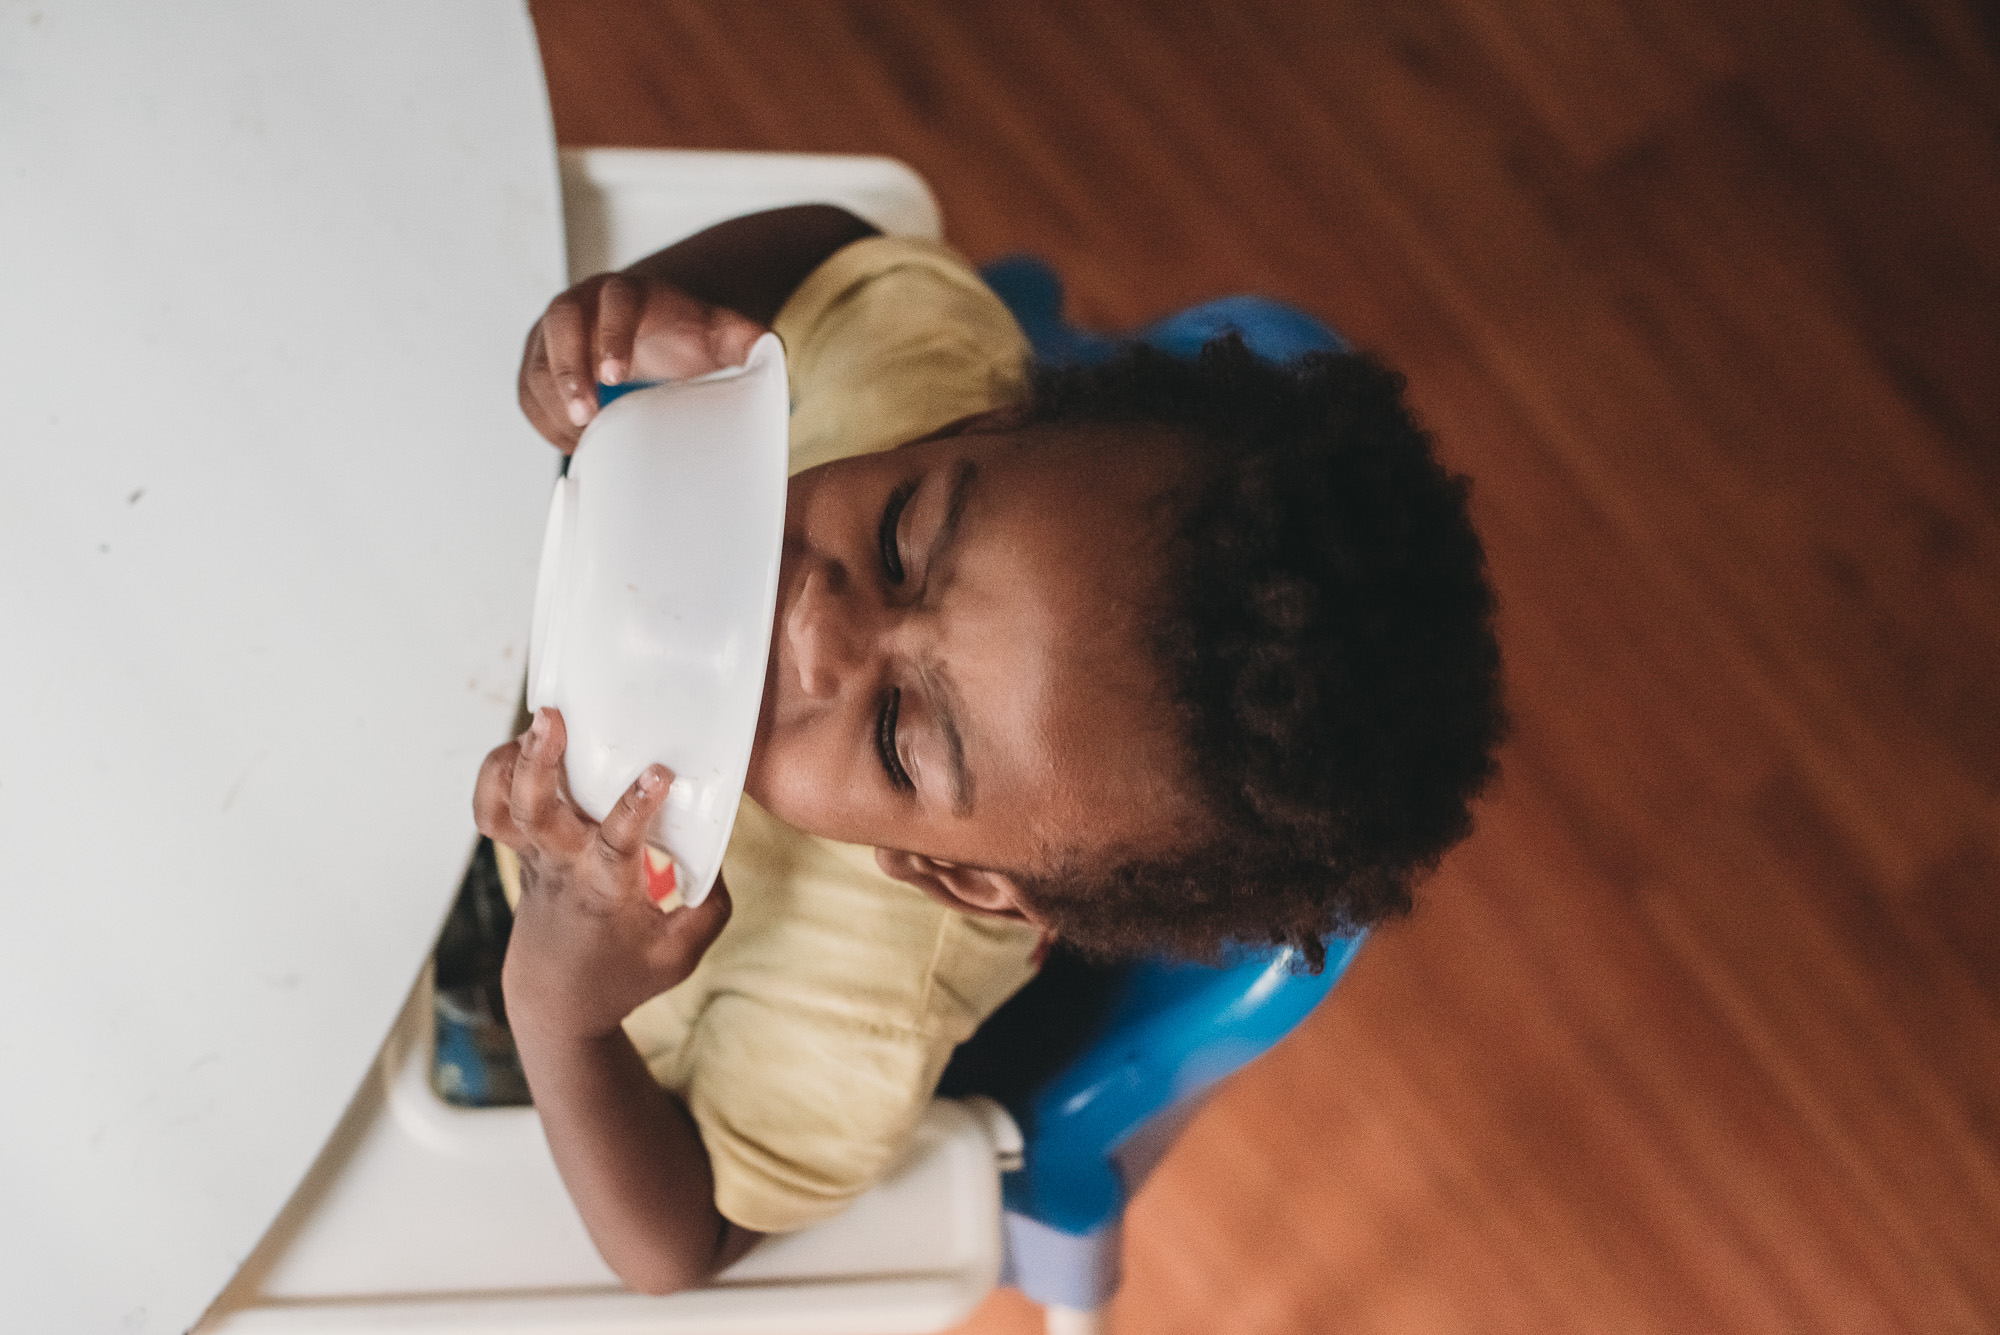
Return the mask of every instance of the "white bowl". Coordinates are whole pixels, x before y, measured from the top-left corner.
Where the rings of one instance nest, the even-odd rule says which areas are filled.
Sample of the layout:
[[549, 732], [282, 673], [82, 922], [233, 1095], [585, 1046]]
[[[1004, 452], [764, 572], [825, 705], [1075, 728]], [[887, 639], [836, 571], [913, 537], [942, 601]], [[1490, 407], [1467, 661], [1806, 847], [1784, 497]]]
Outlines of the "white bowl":
[[758, 718], [775, 606], [786, 494], [789, 398], [781, 344], [768, 333], [757, 341], [743, 367], [695, 380], [634, 390], [606, 406], [586, 429], [553, 498], [538, 580], [529, 661], [529, 705], [561, 709], [569, 736], [564, 770], [571, 798], [592, 818], [601, 820], [648, 763], [660, 762], [677, 774], [648, 840], [672, 858], [680, 901], [693, 906], [706, 896], [718, 873], [737, 811]]

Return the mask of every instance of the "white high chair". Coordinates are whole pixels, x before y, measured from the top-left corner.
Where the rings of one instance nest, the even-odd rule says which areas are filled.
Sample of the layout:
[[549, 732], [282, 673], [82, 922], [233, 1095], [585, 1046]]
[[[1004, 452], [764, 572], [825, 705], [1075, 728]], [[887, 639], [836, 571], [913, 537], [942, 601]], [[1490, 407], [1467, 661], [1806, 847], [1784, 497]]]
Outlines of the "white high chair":
[[[963, 1320], [997, 1281], [1002, 1253], [999, 1173], [1019, 1163], [1020, 1134], [996, 1103], [939, 1101], [927, 1112], [902, 1167], [837, 1218], [814, 1228], [765, 1241], [707, 1289], [663, 1298], [626, 1293], [598, 1256], [565, 1193], [532, 1108], [460, 1109], [443, 1104], [430, 1087], [432, 1007], [428, 972], [413, 992], [371, 1076], [290, 1205], [198, 1330], [203, 1335], [256, 1335], [261, 1332], [649, 1332], [877, 1333], [936, 1330]], [[623, 265], [729, 216], [796, 203], [837, 203], [889, 233], [939, 235], [939, 215], [928, 189], [908, 167], [880, 158], [604, 149], [562, 153], [561, 168], [570, 273], [575, 278]]]
[[662, 1298], [626, 1293], [598, 1256], [570, 1204], [532, 1108], [456, 1109], [441, 1102], [430, 1087], [432, 1016], [428, 977], [415, 990], [372, 1076], [299, 1193], [198, 1332], [247, 1335], [263, 1332], [590, 1332], [848, 1332], [933, 1331], [961, 1321], [996, 1282], [1001, 1248], [995, 1134], [976, 1111], [942, 1099], [925, 1116], [902, 1167], [836, 1219], [812, 1229], [765, 1241], [708, 1289]]

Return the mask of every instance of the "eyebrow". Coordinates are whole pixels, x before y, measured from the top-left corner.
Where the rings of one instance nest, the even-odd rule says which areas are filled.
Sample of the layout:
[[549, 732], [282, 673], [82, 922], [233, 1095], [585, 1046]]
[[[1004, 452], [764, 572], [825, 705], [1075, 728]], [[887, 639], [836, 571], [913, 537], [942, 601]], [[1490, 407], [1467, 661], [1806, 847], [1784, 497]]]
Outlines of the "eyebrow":
[[[971, 814], [974, 798], [972, 777], [966, 763], [964, 743], [957, 719], [964, 711], [962, 698], [940, 664], [925, 664], [919, 667], [919, 678], [930, 701], [944, 743], [948, 773], [952, 784], [955, 815], [963, 817]], [[926, 577], [948, 553], [959, 532], [961, 520], [979, 470], [971, 459], [962, 459], [955, 465], [949, 483], [945, 514], [926, 557]]]

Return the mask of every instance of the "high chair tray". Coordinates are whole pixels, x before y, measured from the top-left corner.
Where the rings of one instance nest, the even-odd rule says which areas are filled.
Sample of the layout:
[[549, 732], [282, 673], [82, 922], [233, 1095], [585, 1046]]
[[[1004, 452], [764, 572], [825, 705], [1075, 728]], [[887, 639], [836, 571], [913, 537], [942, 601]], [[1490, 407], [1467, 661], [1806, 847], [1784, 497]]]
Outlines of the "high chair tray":
[[962, 1321], [997, 1280], [1001, 1251], [998, 1173], [993, 1146], [977, 1117], [956, 1103], [939, 1100], [927, 1111], [902, 1166], [838, 1217], [797, 1234], [767, 1239], [707, 1289], [663, 1298], [626, 1293], [597, 1254], [566, 1195], [533, 1108], [456, 1109], [431, 1091], [431, 995], [428, 977], [414, 991], [376, 1067], [318, 1163], [245, 1270], [197, 1330], [198, 1335], [421, 1332], [758, 1333], [810, 1332], [864, 1335], [937, 1330]]

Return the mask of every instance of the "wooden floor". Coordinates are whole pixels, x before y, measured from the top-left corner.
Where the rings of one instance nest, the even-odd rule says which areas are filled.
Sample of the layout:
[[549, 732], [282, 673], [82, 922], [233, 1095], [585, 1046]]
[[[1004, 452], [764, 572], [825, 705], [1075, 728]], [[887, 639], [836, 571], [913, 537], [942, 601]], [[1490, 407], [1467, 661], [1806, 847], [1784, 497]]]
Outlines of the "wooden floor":
[[[1216, 1098], [1133, 1207], [1114, 1332], [1996, 1331], [2000, 1317], [2000, 16], [1943, 0], [1443, 0], [1155, 4], [1037, 0], [765, 5], [577, 0], [536, 5], [560, 139], [574, 143], [891, 153], [933, 183], [955, 241], [976, 260], [1028, 249], [1056, 262], [1085, 321], [1119, 329], [1210, 295], [1251, 290], [1301, 303], [1400, 367], [1451, 462], [1470, 472], [1504, 605], [1503, 636], [1518, 727], [1500, 787], [1409, 923], [1381, 934], [1319, 1014]], [[1002, 1293], [965, 1329], [994, 1335], [1037, 1328], [1027, 1304]]]

